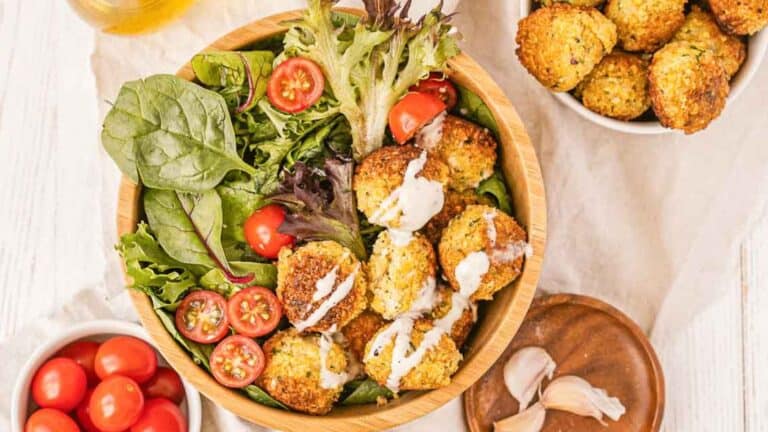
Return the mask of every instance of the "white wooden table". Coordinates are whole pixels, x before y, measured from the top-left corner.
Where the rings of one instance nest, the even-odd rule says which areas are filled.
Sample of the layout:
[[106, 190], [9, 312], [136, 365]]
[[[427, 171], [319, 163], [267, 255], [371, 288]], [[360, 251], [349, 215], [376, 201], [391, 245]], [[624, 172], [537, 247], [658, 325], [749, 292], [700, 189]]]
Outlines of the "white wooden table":
[[[97, 137], [99, 120], [94, 102], [95, 91], [89, 62], [94, 33], [74, 16], [64, 1], [22, 0], [0, 0], [0, 205], [0, 338], [13, 337], [25, 324], [50, 311], [85, 287], [103, 285], [107, 268], [103, 251], [112, 216], [101, 213], [104, 198], [114, 192], [102, 190], [103, 161]], [[684, 359], [685, 366], [665, 370], [668, 388], [665, 430], [673, 432], [732, 431], [768, 431], [768, 324], [768, 217], [764, 217], [742, 246], [739, 267], [733, 269], [728, 294], [696, 319], [681, 343], [662, 354]], [[0, 383], [6, 389], [10, 383]]]

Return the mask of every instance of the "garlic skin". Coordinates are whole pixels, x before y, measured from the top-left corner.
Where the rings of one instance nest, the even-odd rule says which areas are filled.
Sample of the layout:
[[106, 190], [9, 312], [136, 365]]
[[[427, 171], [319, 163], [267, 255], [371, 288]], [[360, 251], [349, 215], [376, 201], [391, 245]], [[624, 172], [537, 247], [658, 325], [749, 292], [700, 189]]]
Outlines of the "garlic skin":
[[605, 390], [593, 387], [588, 381], [576, 376], [561, 376], [550, 383], [545, 390], [540, 403], [548, 409], [555, 409], [565, 411], [582, 416], [589, 416], [594, 418], [606, 426], [602, 419], [604, 414], [616, 422], [627, 411], [618, 398], [609, 396]]
[[544, 423], [546, 414], [546, 410], [541, 402], [534, 404], [525, 410], [513, 416], [494, 422], [494, 432], [540, 432]]
[[511, 356], [505, 365], [503, 372], [504, 380], [506, 386], [509, 392], [519, 403], [519, 412], [524, 412], [537, 392], [540, 392], [542, 382], [545, 377], [551, 379], [556, 368], [556, 364], [547, 351], [539, 347], [527, 347], [519, 350]]

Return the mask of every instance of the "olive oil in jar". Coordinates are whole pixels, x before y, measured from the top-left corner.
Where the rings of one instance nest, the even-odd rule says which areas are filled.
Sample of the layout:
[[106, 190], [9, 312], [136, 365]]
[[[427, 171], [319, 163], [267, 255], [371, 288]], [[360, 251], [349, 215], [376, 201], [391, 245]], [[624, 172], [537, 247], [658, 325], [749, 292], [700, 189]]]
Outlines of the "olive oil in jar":
[[151, 32], [181, 16], [195, 0], [69, 0], [70, 5], [82, 18], [94, 27], [108, 33], [127, 35]]

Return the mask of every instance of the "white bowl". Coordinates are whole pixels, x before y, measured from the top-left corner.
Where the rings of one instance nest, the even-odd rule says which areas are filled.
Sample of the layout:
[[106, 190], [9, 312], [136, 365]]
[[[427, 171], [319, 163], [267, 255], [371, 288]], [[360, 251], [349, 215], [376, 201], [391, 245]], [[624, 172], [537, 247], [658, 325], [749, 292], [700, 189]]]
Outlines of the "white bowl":
[[[105, 340], [112, 336], [125, 335], [136, 337], [143, 340], [152, 345], [153, 343], [146, 331], [139, 325], [126, 322], [111, 320], [98, 320], [80, 324], [67, 329], [59, 333], [37, 349], [31, 356], [20, 372], [13, 390], [11, 413], [12, 432], [23, 432], [24, 424], [31, 412], [33, 404], [29, 394], [29, 389], [33, 376], [42, 364], [69, 343], [82, 339], [100, 341]], [[188, 432], [199, 432], [201, 428], [202, 409], [199, 393], [186, 381], [182, 380], [185, 393], [185, 399], [181, 407], [188, 419]], [[158, 352], [159, 365], [167, 365]]]
[[[651, 135], [668, 133], [677, 131], [664, 127], [657, 121], [624, 121], [618, 120], [598, 114], [588, 109], [577, 99], [567, 92], [552, 92], [553, 96], [565, 105], [572, 109], [582, 117], [607, 128], [627, 133], [643, 135]], [[747, 57], [740, 69], [730, 82], [731, 90], [727, 100], [727, 104], [733, 103], [753, 78], [763, 59], [768, 48], [768, 29], [764, 29], [747, 39]], [[529, 15], [531, 11], [533, 2], [529, 0], [520, 0], [520, 13], [521, 19]]]

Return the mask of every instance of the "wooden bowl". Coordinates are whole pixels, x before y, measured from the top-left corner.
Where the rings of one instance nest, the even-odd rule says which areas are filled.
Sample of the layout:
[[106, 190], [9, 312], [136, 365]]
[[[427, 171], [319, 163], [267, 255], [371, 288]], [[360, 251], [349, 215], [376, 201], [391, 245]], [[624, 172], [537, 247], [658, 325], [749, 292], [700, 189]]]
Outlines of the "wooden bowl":
[[[425, 415], [458, 396], [485, 373], [512, 340], [530, 305], [538, 282], [545, 247], [546, 225], [545, 193], [537, 157], [519, 117], [502, 91], [484, 70], [469, 57], [463, 54], [450, 61], [449, 74], [452, 79], [479, 95], [489, 107], [498, 123], [503, 171], [508, 181], [517, 219], [526, 230], [535, 253], [526, 260], [520, 279], [497, 294], [495, 300], [486, 306], [472, 338], [477, 344], [470, 343], [465, 358], [449, 386], [426, 392], [410, 392], [382, 407], [371, 405], [335, 408], [330, 414], [320, 417], [266, 407], [255, 402], [240, 393], [221, 386], [205, 371], [195, 364], [190, 357], [167, 333], [153, 310], [149, 298], [134, 289], [130, 291], [134, 305], [142, 322], [169, 363], [202, 393], [222, 407], [249, 421], [277, 429], [289, 431], [324, 430], [345, 431], [370, 431], [390, 428]], [[300, 16], [301, 11], [293, 11], [261, 19], [236, 30], [213, 43], [207, 49], [234, 50], [287, 30], [280, 23]], [[140, 215], [140, 187], [124, 176], [120, 187], [117, 217], [118, 235], [135, 231]], [[191, 80], [194, 74], [188, 63], [178, 72], [178, 76]], [[360, 10], [345, 9], [345, 12], [363, 14]]]

